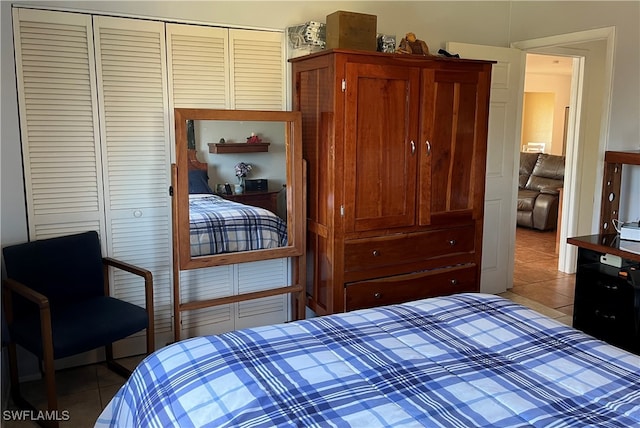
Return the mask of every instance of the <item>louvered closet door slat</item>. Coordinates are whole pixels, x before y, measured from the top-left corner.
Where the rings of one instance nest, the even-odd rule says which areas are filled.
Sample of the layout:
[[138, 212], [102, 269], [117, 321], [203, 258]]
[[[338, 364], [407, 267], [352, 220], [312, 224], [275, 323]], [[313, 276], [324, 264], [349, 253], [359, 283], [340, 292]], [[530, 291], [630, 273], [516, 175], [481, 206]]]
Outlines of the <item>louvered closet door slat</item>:
[[175, 24], [167, 24], [167, 43], [169, 68], [170, 94], [174, 107], [181, 108], [202, 108], [225, 109], [230, 106], [229, 95], [228, 48], [228, 29]]
[[[273, 259], [241, 264], [237, 265], [238, 285], [238, 293], [241, 294], [284, 286], [291, 281], [291, 275], [289, 271], [289, 261], [285, 258]], [[288, 294], [273, 296], [236, 303], [237, 307], [236, 329], [286, 322], [290, 319], [288, 313], [290, 298]]]
[[[169, 144], [164, 24], [157, 22], [122, 18], [94, 17], [94, 31], [101, 117], [102, 149], [105, 168], [105, 192], [107, 225], [110, 255], [151, 270], [154, 280], [154, 305], [157, 334], [170, 333], [172, 329], [171, 281], [171, 236], [169, 186]], [[144, 306], [144, 291], [140, 280], [127, 274], [114, 272], [112, 287], [114, 296]]]
[[229, 30], [230, 52], [231, 85], [233, 108], [238, 109], [269, 110], [282, 110], [286, 107], [285, 102], [284, 69], [283, 34], [274, 32], [247, 30]]
[[104, 234], [101, 165], [98, 132], [96, 81], [90, 17], [79, 14], [23, 9], [13, 9], [19, 103], [26, 187], [29, 230], [31, 239], [40, 239], [91, 230]]
[[[234, 265], [227, 265], [214, 267], [184, 271], [180, 271], [180, 301], [184, 303], [228, 296], [233, 294]], [[198, 335], [217, 334], [235, 329], [235, 304], [226, 304], [197, 310], [185, 311], [181, 313], [181, 337], [192, 337]]]

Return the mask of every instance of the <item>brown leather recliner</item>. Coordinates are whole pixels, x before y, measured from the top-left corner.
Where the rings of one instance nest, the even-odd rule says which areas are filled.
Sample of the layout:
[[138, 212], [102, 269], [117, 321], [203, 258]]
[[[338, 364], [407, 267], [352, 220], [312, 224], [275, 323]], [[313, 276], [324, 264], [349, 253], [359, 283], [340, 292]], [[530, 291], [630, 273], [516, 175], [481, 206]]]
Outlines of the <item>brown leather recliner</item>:
[[519, 184], [517, 208], [517, 225], [542, 230], [550, 230], [555, 228], [557, 224], [559, 200], [559, 189], [563, 187], [565, 157], [540, 153], [531, 153], [521, 152], [520, 157]]

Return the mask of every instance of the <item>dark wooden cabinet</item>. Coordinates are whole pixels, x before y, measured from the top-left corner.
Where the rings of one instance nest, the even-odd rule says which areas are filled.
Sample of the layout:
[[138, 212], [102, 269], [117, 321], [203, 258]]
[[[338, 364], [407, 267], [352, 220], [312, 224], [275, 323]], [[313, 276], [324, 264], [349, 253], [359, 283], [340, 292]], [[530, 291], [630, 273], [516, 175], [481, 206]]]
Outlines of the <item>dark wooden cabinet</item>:
[[[491, 62], [334, 49], [291, 60], [294, 92], [293, 107], [303, 113], [303, 151], [307, 164], [308, 233], [307, 238], [307, 278], [308, 305], [319, 315], [465, 290], [479, 291], [487, 132], [487, 122], [491, 69]], [[465, 279], [448, 278], [465, 287], [443, 287], [433, 280], [435, 270], [463, 267]], [[382, 286], [385, 292], [372, 291]]]
[[265, 191], [259, 192], [247, 192], [229, 195], [223, 194], [219, 195], [224, 198], [247, 205], [264, 208], [278, 215], [278, 195], [281, 191]]
[[[574, 327], [605, 341], [640, 355], [640, 274], [640, 254], [621, 250], [619, 237], [615, 234], [569, 238], [568, 243], [578, 246], [578, 260], [576, 276], [573, 322]], [[604, 262], [602, 257], [611, 259], [610, 255], [620, 258], [619, 267], [610, 265]], [[637, 276], [634, 283], [632, 276]]]

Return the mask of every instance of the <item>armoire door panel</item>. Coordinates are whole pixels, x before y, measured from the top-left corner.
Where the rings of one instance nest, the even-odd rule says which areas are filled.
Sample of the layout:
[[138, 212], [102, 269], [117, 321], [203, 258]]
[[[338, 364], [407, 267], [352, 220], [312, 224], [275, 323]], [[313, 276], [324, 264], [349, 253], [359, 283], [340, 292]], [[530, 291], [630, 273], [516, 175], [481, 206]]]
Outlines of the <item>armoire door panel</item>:
[[442, 222], [433, 220], [455, 214], [450, 220], [472, 220], [475, 196], [473, 191], [474, 187], [476, 147], [478, 143], [476, 126], [478, 110], [478, 71], [425, 70], [423, 74], [422, 109], [422, 124], [421, 139], [429, 142], [428, 154], [428, 169], [421, 170], [420, 206], [419, 221], [421, 225], [437, 224]]
[[344, 175], [345, 195], [345, 223], [347, 231], [362, 231], [411, 226], [415, 223], [415, 175], [417, 160], [417, 118], [419, 82], [419, 70], [415, 68], [386, 66], [371, 64], [348, 63], [346, 67]]

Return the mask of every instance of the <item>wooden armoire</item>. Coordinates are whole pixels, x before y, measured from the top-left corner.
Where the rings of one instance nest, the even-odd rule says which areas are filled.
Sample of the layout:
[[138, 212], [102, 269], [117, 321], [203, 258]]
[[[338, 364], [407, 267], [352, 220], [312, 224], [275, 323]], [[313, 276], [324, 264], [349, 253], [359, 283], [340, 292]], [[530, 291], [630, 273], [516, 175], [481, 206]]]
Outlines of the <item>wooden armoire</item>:
[[308, 305], [316, 314], [321, 315], [460, 292], [479, 291], [482, 244], [482, 234], [491, 62], [483, 61], [334, 49], [292, 59], [293, 109], [302, 111], [303, 121], [303, 154], [307, 164], [308, 187], [307, 284]]

